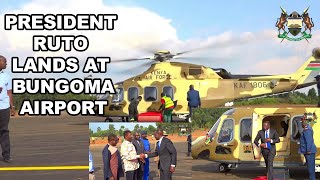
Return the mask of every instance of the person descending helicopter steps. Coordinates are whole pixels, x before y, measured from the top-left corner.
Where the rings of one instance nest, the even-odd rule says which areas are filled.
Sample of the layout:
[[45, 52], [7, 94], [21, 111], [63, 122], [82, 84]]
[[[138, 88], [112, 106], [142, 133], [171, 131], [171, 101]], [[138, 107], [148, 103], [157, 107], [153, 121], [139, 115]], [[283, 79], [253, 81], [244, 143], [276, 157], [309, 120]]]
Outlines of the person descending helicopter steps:
[[172, 122], [172, 113], [174, 109], [175, 105], [174, 101], [169, 97], [167, 96], [163, 93], [161, 93], [161, 107], [160, 105], [159, 111], [163, 111], [163, 119], [164, 119], [163, 121], [168, 123], [171, 122]]

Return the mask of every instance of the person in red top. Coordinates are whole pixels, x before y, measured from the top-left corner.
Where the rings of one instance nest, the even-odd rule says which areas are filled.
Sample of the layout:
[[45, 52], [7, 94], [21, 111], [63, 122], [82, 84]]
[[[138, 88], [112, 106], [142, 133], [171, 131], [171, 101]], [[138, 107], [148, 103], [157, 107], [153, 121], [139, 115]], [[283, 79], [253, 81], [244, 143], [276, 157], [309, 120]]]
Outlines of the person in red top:
[[168, 122], [168, 123], [172, 121], [172, 114], [174, 107], [174, 103], [172, 99], [164, 94], [165, 93], [161, 93], [161, 105], [159, 109], [159, 110], [163, 111], [163, 114], [164, 122]]

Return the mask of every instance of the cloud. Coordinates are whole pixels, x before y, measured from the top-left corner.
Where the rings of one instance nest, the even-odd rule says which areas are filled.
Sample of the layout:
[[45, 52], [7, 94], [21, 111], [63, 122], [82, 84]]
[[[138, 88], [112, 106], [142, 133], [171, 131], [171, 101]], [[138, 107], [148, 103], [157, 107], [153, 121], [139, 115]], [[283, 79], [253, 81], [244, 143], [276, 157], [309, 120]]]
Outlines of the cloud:
[[277, 58], [267, 59], [252, 66], [248, 68], [248, 71], [253, 72], [260, 72], [263, 74], [269, 73], [270, 74], [290, 74], [294, 72], [293, 69], [297, 69], [296, 70], [302, 65], [300, 57], [296, 56], [290, 56], [292, 57], [282, 58]]

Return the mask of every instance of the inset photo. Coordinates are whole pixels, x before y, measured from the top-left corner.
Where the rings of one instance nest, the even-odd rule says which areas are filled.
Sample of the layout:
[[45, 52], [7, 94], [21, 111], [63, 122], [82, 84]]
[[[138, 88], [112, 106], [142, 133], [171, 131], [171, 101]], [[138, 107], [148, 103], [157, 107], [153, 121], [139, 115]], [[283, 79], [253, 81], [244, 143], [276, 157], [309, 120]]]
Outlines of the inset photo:
[[191, 133], [192, 129], [190, 123], [103, 123], [89, 123], [90, 136], [89, 157], [89, 178], [104, 179], [151, 180], [163, 179], [167, 180], [174, 179], [192, 179], [191, 168]]
[[320, 141], [317, 135], [320, 130], [320, 126], [318, 120], [320, 113], [320, 108], [314, 107], [262, 108], [234, 108], [233, 109], [221, 108], [195, 111], [195, 117], [201, 114], [205, 121], [198, 119], [193, 120], [192, 124], [194, 129], [193, 136], [195, 140], [192, 143], [192, 176], [201, 179], [212, 179], [212, 177], [219, 179], [303, 179], [314, 176], [319, 176], [320, 168]]

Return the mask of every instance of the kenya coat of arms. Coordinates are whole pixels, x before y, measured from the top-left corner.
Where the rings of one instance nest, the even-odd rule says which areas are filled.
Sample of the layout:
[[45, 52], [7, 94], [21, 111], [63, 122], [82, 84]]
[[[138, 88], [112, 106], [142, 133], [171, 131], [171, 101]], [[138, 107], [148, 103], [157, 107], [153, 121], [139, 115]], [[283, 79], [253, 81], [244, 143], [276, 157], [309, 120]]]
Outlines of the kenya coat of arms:
[[[286, 11], [281, 7], [280, 7], [282, 11], [281, 15], [278, 19], [276, 23], [276, 27], [277, 27], [279, 32], [278, 37], [282, 39], [281, 43], [284, 39], [286, 39], [290, 41], [299, 41], [304, 39], [307, 41], [312, 37], [311, 32], [311, 31], [314, 26], [314, 22], [313, 24], [312, 18], [309, 17], [309, 12], [308, 14], [309, 7], [305, 9], [303, 13], [301, 15], [295, 11], [288, 15]], [[305, 31], [309, 30], [309, 34]], [[302, 31], [303, 26], [304, 27], [304, 31]], [[282, 34], [281, 30], [283, 30]]]

